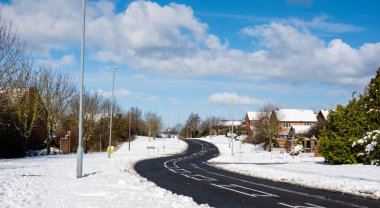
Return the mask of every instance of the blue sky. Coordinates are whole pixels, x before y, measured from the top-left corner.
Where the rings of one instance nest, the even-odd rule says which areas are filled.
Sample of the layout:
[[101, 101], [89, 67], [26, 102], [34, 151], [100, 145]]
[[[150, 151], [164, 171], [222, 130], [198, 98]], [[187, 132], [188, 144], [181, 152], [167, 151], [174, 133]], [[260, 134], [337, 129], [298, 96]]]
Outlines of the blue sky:
[[[299, 0], [284, 0], [262, 1], [245, 0], [129, 1], [122, 0], [112, 1], [98, 1], [92, 0], [87, 3], [87, 25], [85, 67], [85, 87], [90, 90], [98, 90], [110, 97], [112, 85], [112, 67], [118, 67], [115, 85], [117, 100], [125, 110], [132, 106], [137, 106], [144, 111], [153, 111], [159, 113], [165, 122], [174, 125], [179, 119], [182, 123], [192, 111], [204, 118], [211, 115], [227, 118], [230, 111], [234, 119], [243, 118], [245, 111], [254, 111], [267, 102], [272, 102], [284, 108], [305, 108], [314, 110], [335, 108], [336, 104], [345, 104], [351, 97], [353, 91], [361, 92], [380, 64], [380, 15], [378, 11], [380, 7], [380, 1], [372, 0], [357, 1]], [[71, 74], [79, 81], [81, 0], [15, 0], [1, 1], [0, 8], [2, 17], [12, 20], [21, 38], [27, 42], [35, 60], [34, 65], [49, 64]]]

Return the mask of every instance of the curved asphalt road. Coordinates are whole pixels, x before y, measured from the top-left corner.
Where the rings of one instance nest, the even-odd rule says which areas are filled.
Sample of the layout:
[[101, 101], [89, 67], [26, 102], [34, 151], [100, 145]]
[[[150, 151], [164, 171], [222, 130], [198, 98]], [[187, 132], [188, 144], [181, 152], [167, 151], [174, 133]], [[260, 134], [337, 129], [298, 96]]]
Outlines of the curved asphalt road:
[[372, 200], [354, 196], [319, 190], [283, 183], [270, 181], [262, 179], [241, 175], [218, 169], [207, 165], [206, 161], [220, 154], [217, 147], [210, 143], [198, 140], [185, 140], [188, 144], [188, 148], [186, 152], [182, 154], [174, 156], [147, 160], [137, 163], [135, 166], [136, 171], [142, 176], [152, 181], [161, 187], [170, 190], [175, 193], [192, 197], [198, 204], [207, 204], [214, 207], [273, 207], [282, 208], [291, 207], [295, 208], [308, 207], [331, 207], [335, 208], [340, 207], [380, 207], [380, 201]]

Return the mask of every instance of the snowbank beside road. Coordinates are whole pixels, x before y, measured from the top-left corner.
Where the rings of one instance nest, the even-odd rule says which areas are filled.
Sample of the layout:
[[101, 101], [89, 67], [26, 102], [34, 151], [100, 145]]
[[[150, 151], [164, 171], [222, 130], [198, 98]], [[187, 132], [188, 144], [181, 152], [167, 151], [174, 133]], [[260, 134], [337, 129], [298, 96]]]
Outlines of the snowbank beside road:
[[286, 153], [281, 155], [277, 150], [272, 153], [265, 152], [259, 147], [249, 144], [242, 144], [236, 140], [234, 143], [234, 155], [231, 157], [231, 150], [228, 143], [229, 139], [223, 136], [218, 136], [214, 137], [201, 139], [214, 144], [218, 147], [221, 155], [208, 161], [211, 165], [231, 171], [267, 179], [301, 185], [314, 188], [329, 190], [352, 194], [376, 199], [380, 199], [380, 167], [371, 165], [325, 165], [323, 157], [301, 157], [297, 156], [293, 157]]
[[[131, 151], [128, 151], [128, 143], [125, 144], [108, 159], [106, 153], [84, 154], [83, 169], [84, 177], [81, 179], [76, 179], [76, 154], [39, 157], [33, 157], [21, 159], [6, 159], [0, 160], [0, 195], [1, 207], [95, 207], [176, 207], [180, 208], [185, 207], [200, 207], [189, 197], [176, 195], [164, 189], [158, 187], [153, 183], [141, 177], [134, 171], [133, 167], [136, 162], [143, 159], [154, 157], [158, 157], [181, 152], [185, 150], [187, 146], [185, 142], [174, 139], [159, 139], [149, 142], [147, 137], [139, 137], [131, 143]], [[154, 146], [155, 150], [150, 150], [149, 156], [147, 146]]]

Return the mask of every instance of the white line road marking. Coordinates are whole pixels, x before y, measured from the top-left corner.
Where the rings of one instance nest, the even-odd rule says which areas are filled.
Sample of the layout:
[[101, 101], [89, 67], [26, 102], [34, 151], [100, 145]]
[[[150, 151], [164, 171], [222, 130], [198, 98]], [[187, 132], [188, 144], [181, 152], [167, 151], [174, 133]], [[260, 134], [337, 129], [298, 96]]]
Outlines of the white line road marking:
[[195, 180], [202, 181], [217, 181], [217, 179], [215, 179], [204, 176], [197, 174], [193, 175], [187, 174], [180, 174], [186, 177], [191, 178]]
[[252, 197], [259, 197], [257, 196], [266, 197], [279, 197], [276, 195], [272, 194], [261, 191], [258, 190], [245, 187], [234, 184], [226, 185], [219, 185], [211, 183], [211, 185], [224, 189], [235, 192]]
[[316, 205], [309, 203], [305, 203], [305, 204], [318, 208], [324, 208], [324, 207], [317, 205]]
[[326, 208], [324, 207], [308, 203], [304, 203], [307, 205], [310, 205], [308, 206], [295, 206], [283, 203], [277, 203], [283, 206], [294, 208]]
[[185, 173], [192, 173], [190, 171], [183, 169], [177, 169], [171, 168], [170, 170], [176, 173], [182, 174]]

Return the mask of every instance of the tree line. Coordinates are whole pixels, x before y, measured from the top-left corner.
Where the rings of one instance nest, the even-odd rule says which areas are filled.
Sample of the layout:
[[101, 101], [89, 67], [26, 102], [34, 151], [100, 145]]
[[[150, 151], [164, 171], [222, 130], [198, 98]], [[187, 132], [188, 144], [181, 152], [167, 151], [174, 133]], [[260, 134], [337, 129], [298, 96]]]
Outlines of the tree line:
[[[59, 139], [68, 135], [71, 142], [71, 150], [76, 151], [78, 136], [79, 93], [76, 87], [76, 83], [70, 75], [57, 68], [47, 65], [43, 65], [36, 68], [33, 64], [33, 58], [26, 48], [26, 43], [21, 41], [15, 30], [11, 21], [4, 19], [0, 15], [0, 143], [0, 157], [14, 157], [25, 156], [28, 150], [46, 148], [46, 154], [50, 154], [51, 146], [58, 147]], [[85, 90], [83, 97], [83, 140], [84, 151], [102, 151], [107, 148], [109, 136], [109, 128], [110, 109], [112, 104], [111, 100], [94, 90]], [[154, 139], [162, 127], [162, 117], [153, 112], [146, 112], [144, 116], [141, 110], [137, 107], [131, 107], [126, 113], [116, 101], [114, 105], [112, 140], [114, 145], [123, 141], [132, 140], [134, 135], [151, 135]]]

